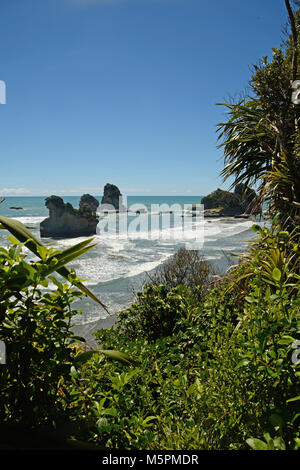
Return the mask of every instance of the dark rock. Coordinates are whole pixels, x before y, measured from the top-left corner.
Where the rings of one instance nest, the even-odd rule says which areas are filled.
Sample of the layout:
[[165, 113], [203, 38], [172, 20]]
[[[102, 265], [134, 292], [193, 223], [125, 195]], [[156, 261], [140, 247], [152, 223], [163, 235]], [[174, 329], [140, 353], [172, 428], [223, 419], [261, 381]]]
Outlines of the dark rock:
[[82, 196], [81, 197], [79, 205], [79, 210], [81, 210], [83, 212], [87, 211], [96, 212], [97, 209], [99, 205], [99, 201], [94, 197], [88, 194], [85, 194]]
[[21, 210], [24, 208], [17, 206], [13, 206], [9, 208], [12, 209], [17, 210]]
[[46, 198], [46, 206], [49, 210], [49, 217], [40, 223], [40, 231], [41, 237], [46, 237], [69, 238], [75, 237], [88, 236], [96, 234], [96, 228], [98, 223], [98, 219], [95, 212], [99, 204], [99, 203], [96, 199], [89, 195], [85, 195], [81, 198], [79, 210], [74, 208], [70, 203], [64, 203], [63, 199], [58, 196], [53, 196]]
[[123, 204], [122, 201], [122, 195], [118, 187], [109, 183], [105, 185], [102, 199], [101, 204], [100, 210], [103, 211], [115, 210], [116, 211], [125, 211], [127, 210]]
[[204, 204], [204, 217], [231, 217], [248, 218], [253, 213], [257, 213], [259, 209], [254, 210], [253, 204], [257, 196], [254, 190], [247, 188], [243, 191], [243, 185], [236, 185], [234, 193], [218, 189], [202, 199], [202, 204]]
[[146, 209], [142, 208], [137, 210], [134, 212], [137, 214], [143, 214], [147, 213]]
[[222, 216], [221, 211], [222, 213], [222, 209], [218, 208], [220, 209], [208, 209], [204, 210], [204, 217], [213, 217], [215, 218], [220, 217]]

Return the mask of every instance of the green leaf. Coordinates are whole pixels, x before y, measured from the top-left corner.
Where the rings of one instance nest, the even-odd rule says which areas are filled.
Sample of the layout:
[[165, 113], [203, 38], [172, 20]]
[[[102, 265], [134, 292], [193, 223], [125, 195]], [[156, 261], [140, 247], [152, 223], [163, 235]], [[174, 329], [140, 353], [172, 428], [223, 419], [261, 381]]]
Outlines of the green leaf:
[[261, 228], [258, 224], [255, 224], [251, 227], [252, 231], [257, 232], [258, 232], [262, 229]]
[[0, 216], [0, 222], [3, 227], [7, 230], [22, 243], [26, 242], [26, 246], [35, 254], [38, 256], [37, 245], [43, 246], [41, 242], [36, 238], [34, 236], [22, 223], [14, 219], [11, 219], [6, 217]]
[[146, 417], [143, 421], [143, 426], [145, 426], [150, 422], [155, 421], [153, 420], [158, 420], [158, 417], [154, 416], [150, 416]]
[[74, 364], [79, 365], [80, 365], [88, 361], [92, 358], [96, 351], [88, 351], [81, 353], [77, 355], [74, 359]]
[[114, 408], [108, 408], [101, 412], [103, 413], [100, 413], [104, 416], [109, 416], [116, 417], [118, 414], [117, 410]]
[[289, 232], [285, 231], [280, 231], [278, 234], [279, 237], [284, 238], [289, 238], [290, 234], [289, 236]]
[[103, 350], [99, 349], [99, 350], [86, 351], [86, 352], [81, 353], [75, 357], [74, 362], [76, 364], [82, 364], [90, 360], [95, 354], [99, 354], [99, 353], [103, 354], [107, 357], [127, 365], [136, 365], [137, 362], [131, 358], [131, 357], [124, 353], [114, 350]]
[[295, 402], [296, 401], [300, 401], [300, 395], [297, 396], [286, 401], [286, 403]]
[[[58, 260], [54, 266], [50, 267], [43, 272], [44, 275], [47, 276], [53, 272], [56, 271], [77, 258], [81, 256], [93, 248], [96, 244], [91, 245], [87, 246], [92, 239], [86, 241], [76, 245], [66, 250], [61, 252], [60, 254], [56, 254], [49, 258], [45, 263], [46, 265], [51, 263], [55, 260]], [[85, 247], [80, 246], [84, 245]]]
[[296, 340], [290, 336], [286, 335], [284, 335], [278, 342], [278, 344], [283, 345], [288, 345], [294, 342]]
[[8, 238], [12, 245], [20, 245], [20, 243], [14, 236], [10, 235], [9, 234]]
[[74, 378], [78, 378], [80, 375], [77, 370], [74, 366], [71, 366], [70, 371], [70, 376]]
[[254, 450], [268, 450], [268, 444], [263, 441], [259, 439], [255, 438], [250, 438], [246, 440], [247, 444]]
[[132, 359], [130, 356], [124, 353], [114, 350], [101, 350], [99, 351], [107, 357], [118, 361], [125, 364], [130, 365], [137, 365], [137, 361]]
[[282, 437], [276, 437], [274, 440], [274, 445], [275, 449], [282, 450], [286, 450], [286, 446], [284, 441]]
[[275, 281], [280, 281], [282, 275], [280, 270], [276, 267], [275, 267], [272, 272], [272, 276]]

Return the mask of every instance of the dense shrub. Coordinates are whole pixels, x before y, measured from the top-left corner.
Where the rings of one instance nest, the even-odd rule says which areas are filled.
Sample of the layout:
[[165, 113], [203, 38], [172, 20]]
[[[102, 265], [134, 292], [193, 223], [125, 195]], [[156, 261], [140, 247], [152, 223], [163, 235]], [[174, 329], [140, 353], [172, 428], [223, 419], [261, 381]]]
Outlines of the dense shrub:
[[22, 246], [15, 241], [8, 249], [0, 248], [0, 340], [4, 342], [6, 347], [6, 363], [0, 366], [0, 422], [8, 422], [19, 423], [29, 427], [54, 422], [60, 415], [60, 410], [57, 399], [61, 377], [69, 373], [74, 353], [69, 346], [76, 340], [70, 329], [70, 323], [73, 316], [79, 312], [71, 308], [71, 303], [81, 295], [78, 290], [73, 288], [71, 283], [63, 284], [53, 278], [57, 289], [47, 292], [48, 281], [42, 273], [45, 268], [43, 263], [26, 262], [26, 256], [22, 251]]
[[156, 269], [155, 273], [151, 277], [152, 284], [157, 285], [162, 284], [166, 286], [169, 290], [181, 285], [188, 287], [193, 292], [197, 299], [201, 299], [207, 291], [210, 285], [212, 269], [208, 262], [200, 255], [198, 250], [189, 250], [181, 248], [169, 259]]
[[138, 301], [130, 306], [130, 308], [119, 313], [119, 319], [123, 328], [131, 339], [136, 338], [138, 336], [145, 338], [150, 341], [154, 341], [158, 338], [171, 335], [177, 332], [180, 327], [180, 322], [187, 318], [193, 308], [197, 308], [194, 297], [188, 288], [184, 286], [179, 286], [169, 290], [165, 284], [155, 285], [150, 284], [145, 286], [143, 292], [137, 293]]

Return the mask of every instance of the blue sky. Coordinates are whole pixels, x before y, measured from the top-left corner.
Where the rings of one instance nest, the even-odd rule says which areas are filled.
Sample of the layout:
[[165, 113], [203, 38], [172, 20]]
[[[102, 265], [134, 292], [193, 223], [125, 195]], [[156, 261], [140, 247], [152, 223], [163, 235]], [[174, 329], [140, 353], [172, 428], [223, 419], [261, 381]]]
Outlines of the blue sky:
[[283, 39], [282, 28], [288, 20], [282, 0], [27, 0], [11, 0], [0, 5], [0, 79], [6, 82], [6, 105], [0, 105], [0, 152], [1, 158], [0, 195], [79, 195], [84, 193], [101, 194], [104, 184], [108, 182], [118, 185], [125, 195], [203, 195], [219, 187], [227, 188], [218, 175], [222, 167], [222, 153], [217, 148], [216, 124], [224, 119], [224, 108], [215, 105], [245, 90], [251, 74], [250, 67], [263, 56], [271, 56], [273, 47], [279, 47]]

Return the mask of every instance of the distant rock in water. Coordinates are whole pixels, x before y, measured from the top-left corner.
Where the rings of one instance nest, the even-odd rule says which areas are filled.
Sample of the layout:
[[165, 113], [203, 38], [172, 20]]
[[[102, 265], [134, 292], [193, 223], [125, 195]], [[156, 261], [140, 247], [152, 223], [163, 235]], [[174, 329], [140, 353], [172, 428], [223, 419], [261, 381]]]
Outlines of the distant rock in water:
[[10, 209], [19, 210], [23, 210], [23, 208], [18, 206], [13, 206], [11, 207], [10, 208]]
[[40, 225], [40, 231], [41, 237], [68, 238], [96, 235], [96, 228], [98, 223], [98, 219], [96, 215], [96, 211], [99, 205], [99, 201], [89, 194], [84, 194], [80, 200], [79, 209], [75, 209], [70, 203], [65, 203], [61, 197], [53, 195], [47, 198], [45, 204], [49, 211], [49, 217], [42, 221]]
[[100, 210], [103, 211], [108, 210], [125, 211], [127, 210], [122, 201], [122, 195], [118, 187], [112, 184], [107, 183], [104, 188], [103, 196], [102, 198]]
[[252, 213], [256, 215], [259, 211], [259, 208], [254, 210], [253, 206], [254, 200], [257, 197], [255, 191], [248, 188], [246, 188], [243, 194], [243, 185], [241, 184], [235, 187], [234, 193], [218, 189], [202, 199], [202, 203], [204, 206], [204, 215], [207, 217], [235, 217], [248, 218]]

